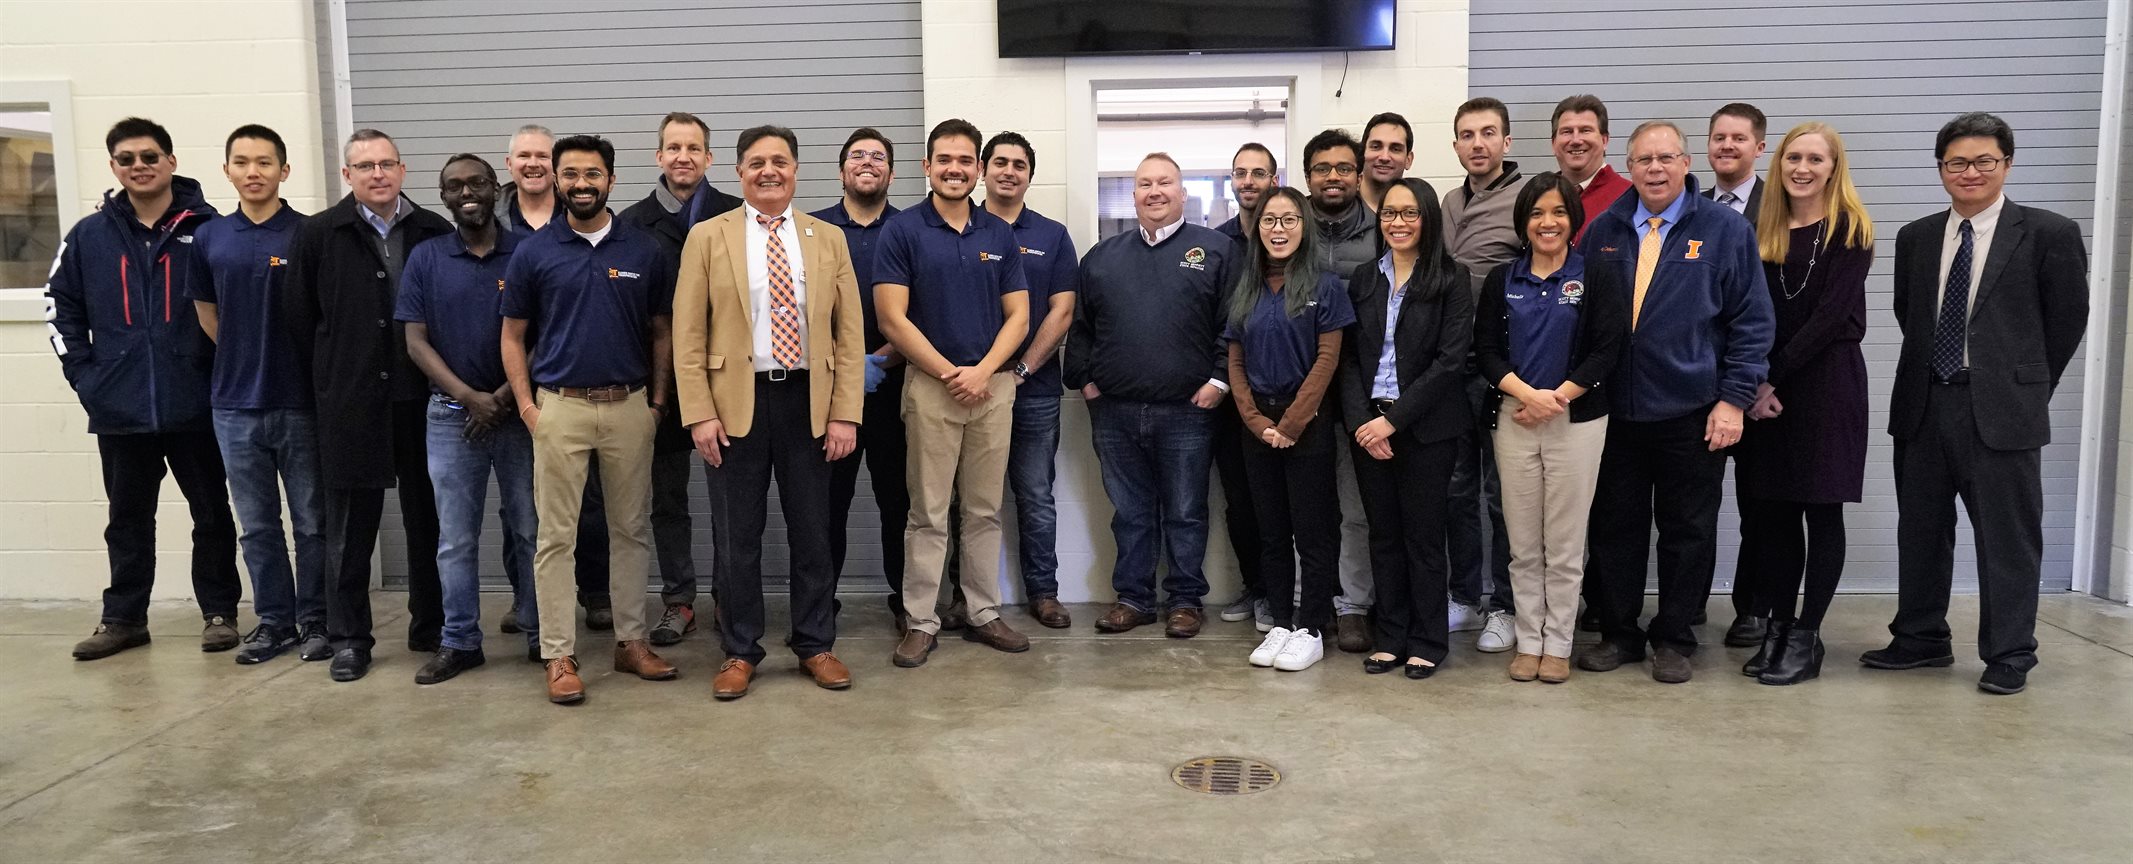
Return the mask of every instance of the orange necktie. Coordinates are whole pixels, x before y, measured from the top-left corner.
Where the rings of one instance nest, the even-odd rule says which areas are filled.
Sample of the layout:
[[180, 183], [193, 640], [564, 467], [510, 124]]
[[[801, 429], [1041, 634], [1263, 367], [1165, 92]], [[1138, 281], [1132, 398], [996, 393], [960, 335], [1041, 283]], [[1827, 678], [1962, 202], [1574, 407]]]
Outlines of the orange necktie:
[[778, 232], [785, 217], [756, 216], [756, 221], [768, 231], [767, 256], [769, 303], [772, 322], [773, 359], [781, 368], [796, 369], [802, 361], [803, 351], [799, 337], [794, 292], [788, 257]]
[[1632, 314], [1632, 329], [1635, 329], [1650, 283], [1659, 260], [1661, 249], [1661, 237], [1659, 229], [1663, 222], [1662, 217], [1654, 216], [1648, 220], [1649, 228], [1642, 241], [1638, 255], [1634, 286]]

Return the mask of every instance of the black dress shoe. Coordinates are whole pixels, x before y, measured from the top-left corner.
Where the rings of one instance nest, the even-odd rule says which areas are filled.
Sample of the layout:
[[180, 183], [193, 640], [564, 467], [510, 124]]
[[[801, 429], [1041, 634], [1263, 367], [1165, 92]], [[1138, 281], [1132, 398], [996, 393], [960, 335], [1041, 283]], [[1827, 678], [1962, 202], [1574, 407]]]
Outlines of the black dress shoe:
[[1674, 684], [1689, 682], [1692, 676], [1692, 665], [1687, 655], [1668, 647], [1655, 647], [1652, 653], [1652, 678], [1659, 683]]
[[603, 607], [599, 608], [587, 608], [585, 618], [585, 626], [590, 630], [598, 632], [608, 632], [614, 629], [613, 611], [611, 607]]
[[1438, 670], [1439, 666], [1419, 664], [1404, 664], [1404, 676], [1411, 680], [1423, 680], [1429, 678]]
[[1609, 642], [1603, 641], [1590, 648], [1577, 652], [1576, 661], [1578, 667], [1587, 671], [1600, 672], [1610, 671], [1625, 663], [1638, 662], [1643, 659], [1643, 653], [1629, 651]]
[[1396, 657], [1391, 657], [1381, 660], [1366, 656], [1362, 662], [1364, 671], [1369, 674], [1381, 674], [1390, 672], [1404, 664]]
[[1791, 627], [1791, 622], [1770, 622], [1765, 629], [1765, 635], [1758, 650], [1742, 668], [1742, 675], [1749, 677], [1757, 677], [1767, 668], [1772, 660], [1781, 654]]
[[1991, 663], [1980, 678], [1978, 686], [1981, 691], [1998, 695], [2012, 695], [2022, 692], [2026, 687], [2026, 671], [2005, 663]]
[[1693, 617], [1689, 623], [1693, 626], [1702, 626], [1708, 623], [1708, 612], [1699, 610]]
[[540, 646], [538, 640], [529, 640], [527, 644], [526, 655], [528, 661], [533, 663], [540, 664], [545, 662], [540, 653]]
[[1946, 667], [1954, 665], [1954, 658], [1950, 649], [1942, 648], [1937, 653], [1929, 649], [1905, 648], [1893, 643], [1887, 647], [1866, 652], [1860, 656], [1860, 662], [1867, 667], [1886, 670], [1904, 670], [1928, 667]]
[[313, 662], [331, 659], [334, 654], [323, 623], [299, 624], [299, 639], [298, 656], [302, 661]]
[[1729, 647], [1753, 647], [1763, 643], [1767, 632], [1771, 625], [1771, 619], [1759, 616], [1739, 616], [1734, 619], [1724, 637], [1724, 644]]
[[329, 668], [332, 679], [338, 682], [350, 682], [360, 679], [368, 672], [371, 662], [371, 655], [367, 649], [353, 648], [343, 648], [335, 651]]
[[407, 648], [411, 653], [432, 654], [441, 649], [441, 643], [435, 638], [422, 638], [410, 637], [407, 642]]
[[483, 665], [485, 661], [484, 653], [478, 648], [469, 650], [442, 648], [416, 672], [415, 680], [418, 685], [433, 684], [448, 680], [460, 673]]
[[1757, 680], [1764, 685], [1792, 685], [1817, 678], [1825, 655], [1825, 649], [1817, 630], [1796, 628], [1789, 629], [1781, 651], [1774, 655]]

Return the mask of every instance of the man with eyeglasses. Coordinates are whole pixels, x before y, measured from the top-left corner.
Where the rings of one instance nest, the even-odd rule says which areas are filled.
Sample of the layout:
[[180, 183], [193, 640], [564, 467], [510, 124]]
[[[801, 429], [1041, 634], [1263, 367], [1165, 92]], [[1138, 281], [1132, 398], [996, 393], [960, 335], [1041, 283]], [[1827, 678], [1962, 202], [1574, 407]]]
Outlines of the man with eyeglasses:
[[[1597, 608], [1603, 641], [1577, 655], [1580, 668], [1601, 673], [1644, 658], [1649, 644], [1653, 678], [1662, 683], [1687, 682], [1698, 638], [1691, 624], [1708, 599], [1715, 562], [1717, 517], [1723, 492], [1725, 448], [1739, 442], [1744, 416], [1767, 372], [1775, 321], [1753, 230], [1738, 214], [1697, 193], [1682, 132], [1667, 120], [1642, 123], [1630, 137], [1628, 163], [1634, 192], [1595, 218], [1580, 247], [1589, 267], [1613, 268], [1632, 289], [1630, 316], [1633, 338], [1610, 386], [1610, 419], [1590, 523], [1587, 580], [1596, 583], [1589, 599]], [[1658, 527], [1658, 610], [1647, 626], [1639, 627], [1651, 530]]]
[[1387, 189], [1404, 177], [1406, 171], [1412, 169], [1413, 157], [1413, 129], [1401, 114], [1384, 112], [1373, 116], [1366, 122], [1363, 139], [1363, 171], [1361, 194], [1364, 204], [1374, 212], [1378, 209]]
[[1979, 656], [1988, 664], [1977, 686], [1986, 693], [2020, 693], [2037, 661], [2034, 634], [2042, 543], [2041, 447], [2051, 441], [2049, 402], [2084, 334], [2088, 313], [2087, 257], [2078, 225], [2061, 215], [2008, 201], [2003, 190], [2015, 153], [2014, 131], [1997, 115], [1969, 112], [1950, 121], [1936, 135], [1935, 156], [1951, 207], [1905, 225], [1897, 238], [1893, 298], [1902, 340], [1890, 404], [1898, 508], [1899, 608], [1890, 625], [1891, 643], [1860, 658], [1871, 669], [1946, 667], [1954, 662], [1947, 613], [1954, 560], [1957, 496], [1967, 508], [1974, 532], [1982, 607], [1978, 635]]
[[430, 654], [438, 649], [444, 620], [436, 558], [439, 530], [426, 453], [428, 381], [412, 363], [394, 309], [408, 252], [423, 241], [452, 232], [447, 220], [416, 205], [401, 192], [406, 170], [393, 139], [374, 128], [356, 131], [345, 144], [342, 176], [353, 191], [338, 204], [305, 220], [293, 249], [290, 283], [302, 331], [314, 334], [311, 371], [316, 399], [327, 547], [327, 628], [334, 655], [329, 668], [333, 680], [349, 683], [366, 675], [371, 663], [370, 563], [382, 516], [385, 490], [396, 486], [406, 541], [409, 575], [407, 647], [412, 652]]
[[600, 462], [610, 559], [615, 671], [657, 681], [672, 680], [679, 672], [649, 647], [643, 615], [649, 560], [649, 504], [653, 441], [660, 418], [669, 410], [670, 319], [674, 274], [657, 239], [615, 218], [606, 205], [615, 181], [613, 146], [603, 137], [580, 135], [557, 140], [555, 160], [565, 219], [553, 221], [517, 249], [507, 269], [501, 301], [503, 363], [521, 419], [531, 433], [535, 455], [535, 496], [540, 517], [534, 570], [548, 699], [562, 705], [584, 700], [570, 599], [575, 592], [571, 547], [578, 536], [582, 497], [590, 462]]
[[[1343, 129], [1328, 129], [1309, 139], [1304, 149], [1313, 224], [1319, 241], [1323, 268], [1339, 276], [1345, 285], [1357, 268], [1379, 257], [1379, 235], [1376, 217], [1358, 198], [1363, 145]], [[1340, 572], [1341, 592], [1335, 599], [1337, 648], [1348, 653], [1363, 653], [1370, 645], [1368, 615], [1374, 599], [1374, 584], [1368, 558], [1368, 523], [1363, 511], [1348, 447], [1336, 448], [1336, 481], [1342, 514]], [[1344, 435], [1369, 418], [1342, 418]]]
[[1267, 192], [1279, 183], [1275, 156], [1264, 144], [1249, 142], [1241, 146], [1232, 157], [1231, 188], [1237, 211], [1231, 218], [1216, 226], [1217, 230], [1241, 245], [1247, 243], [1255, 230], [1257, 214]]
[[192, 587], [205, 623], [202, 651], [225, 651], [238, 646], [237, 609], [242, 589], [236, 566], [237, 538], [226, 489], [223, 463], [211, 425], [209, 368], [198, 359], [213, 353], [181, 281], [191, 276], [195, 231], [215, 216], [194, 179], [175, 176], [176, 160], [169, 131], [149, 120], [129, 117], [112, 126], [105, 139], [111, 170], [124, 192], [105, 192], [102, 205], [68, 231], [45, 287], [47, 337], [88, 416], [88, 431], [96, 437], [109, 509], [105, 538], [111, 574], [98, 627], [72, 650], [76, 660], [96, 660], [150, 642], [147, 617], [156, 566], [155, 515], [166, 470], [175, 477], [193, 518]]
[[[1214, 410], [1212, 441], [1213, 462], [1223, 490], [1225, 530], [1238, 565], [1242, 590], [1235, 601], [1227, 603], [1218, 614], [1224, 621], [1235, 622], [1252, 619], [1260, 632], [1269, 632], [1275, 623], [1265, 598], [1261, 578], [1261, 542], [1243, 456], [1245, 426], [1233, 400], [1224, 399]], [[1239, 213], [1215, 229], [1234, 241], [1241, 255], [1247, 253], [1256, 234], [1257, 222], [1267, 192], [1279, 182], [1275, 155], [1264, 145], [1252, 141], [1241, 146], [1233, 156], [1232, 189]], [[1217, 385], [1226, 388], [1226, 358], [1224, 367], [1215, 377]]]
[[[655, 647], [680, 643], [698, 624], [694, 607], [699, 585], [693, 558], [693, 524], [688, 501], [693, 446], [676, 410], [663, 417], [655, 438], [652, 472], [653, 499], [651, 517], [655, 551], [661, 575], [663, 611], [647, 636]], [[705, 176], [713, 160], [708, 145], [708, 125], [687, 111], [665, 114], [658, 125], [655, 159], [661, 170], [660, 180], [646, 197], [620, 213], [618, 218], [656, 237], [677, 273], [689, 228], [691, 207], [701, 198], [705, 220], [740, 207], [740, 199], [714, 187]], [[667, 404], [677, 404], [669, 392]]]
[[899, 637], [910, 630], [902, 602], [904, 574], [904, 540], [910, 504], [907, 480], [907, 438], [901, 410], [904, 381], [902, 356], [881, 333], [874, 297], [874, 252], [888, 218], [901, 211], [887, 200], [893, 177], [893, 143], [879, 130], [864, 126], [851, 132], [840, 149], [841, 200], [811, 214], [843, 231], [858, 283], [866, 364], [862, 416], [855, 451], [831, 466], [831, 550], [833, 570], [842, 578], [848, 545], [848, 520], [862, 462], [867, 470], [879, 518], [882, 567], [889, 591], [886, 601]]
[[[1483, 630], [1476, 642], [1477, 650], [1494, 654], [1509, 650], [1515, 643], [1513, 590], [1509, 573], [1509, 544], [1503, 518], [1501, 491], [1484, 405], [1489, 387], [1471, 363], [1465, 389], [1476, 423], [1458, 445], [1451, 482], [1447, 540], [1450, 565], [1450, 631]], [[1467, 173], [1464, 182], [1441, 197], [1447, 250], [1469, 273], [1476, 296], [1491, 270], [1517, 256], [1522, 246], [1513, 207], [1528, 178], [1506, 157], [1512, 143], [1508, 107], [1493, 97], [1475, 97], [1455, 110], [1453, 147]]]

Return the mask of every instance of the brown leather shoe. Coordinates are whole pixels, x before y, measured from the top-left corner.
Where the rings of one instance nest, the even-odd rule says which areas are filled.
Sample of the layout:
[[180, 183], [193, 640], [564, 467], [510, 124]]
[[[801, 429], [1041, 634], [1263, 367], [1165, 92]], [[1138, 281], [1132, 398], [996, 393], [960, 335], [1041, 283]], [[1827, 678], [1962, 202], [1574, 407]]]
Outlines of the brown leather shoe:
[[1547, 683], [1564, 683], [1570, 675], [1570, 663], [1567, 657], [1543, 656], [1540, 660], [1537, 672], [1537, 676], [1540, 681]]
[[548, 685], [548, 697], [551, 702], [558, 704], [574, 704], [582, 701], [585, 695], [582, 681], [578, 673], [578, 664], [574, 656], [546, 660], [546, 670]]
[[907, 630], [904, 637], [893, 652], [892, 663], [898, 667], [914, 668], [925, 664], [929, 655], [937, 646], [937, 638], [933, 635], [917, 629]]
[[1030, 612], [1042, 626], [1053, 629], [1064, 629], [1071, 626], [1071, 619], [1064, 607], [1056, 598], [1047, 597], [1039, 599], [1030, 605]]
[[1339, 615], [1336, 624], [1336, 633], [1335, 646], [1340, 650], [1347, 653], [1361, 653], [1369, 650], [1371, 643], [1369, 620], [1367, 616], [1362, 614]]
[[1124, 633], [1143, 625], [1152, 624], [1159, 620], [1153, 612], [1141, 612], [1124, 603], [1115, 603], [1095, 624], [1095, 630], [1105, 633]]
[[1515, 681], [1525, 682], [1534, 680], [1538, 677], [1541, 660], [1540, 656], [1526, 653], [1517, 653], [1509, 664], [1509, 677]]
[[723, 664], [713, 681], [714, 697], [719, 700], [733, 700], [746, 695], [755, 672], [755, 666], [747, 661], [736, 658], [728, 658]]
[[980, 643], [1000, 651], [1010, 653], [1019, 653], [1028, 651], [1031, 645], [1029, 638], [1011, 629], [1002, 619], [996, 618], [984, 624], [964, 630], [961, 637], [966, 640]]
[[826, 651], [807, 658], [802, 661], [802, 666], [813, 678], [816, 684], [824, 689], [841, 690], [851, 686], [851, 678], [848, 668], [832, 653]]
[[1170, 611], [1166, 622], [1165, 635], [1174, 638], [1190, 638], [1199, 634], [1204, 622], [1203, 613], [1200, 608], [1175, 608]]
[[617, 643], [614, 662], [614, 671], [634, 674], [645, 680], [661, 681], [675, 679], [678, 675], [678, 669], [654, 653], [644, 639]]

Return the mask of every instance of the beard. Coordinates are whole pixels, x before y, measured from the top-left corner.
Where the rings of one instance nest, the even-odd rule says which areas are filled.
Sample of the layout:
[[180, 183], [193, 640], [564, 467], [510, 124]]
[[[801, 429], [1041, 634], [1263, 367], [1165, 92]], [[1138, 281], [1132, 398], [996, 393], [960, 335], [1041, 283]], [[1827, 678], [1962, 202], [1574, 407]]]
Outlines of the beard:
[[580, 220], [590, 220], [596, 217], [606, 208], [608, 197], [607, 193], [600, 193], [595, 196], [592, 201], [581, 205], [576, 198], [566, 194], [560, 198], [570, 215]]

